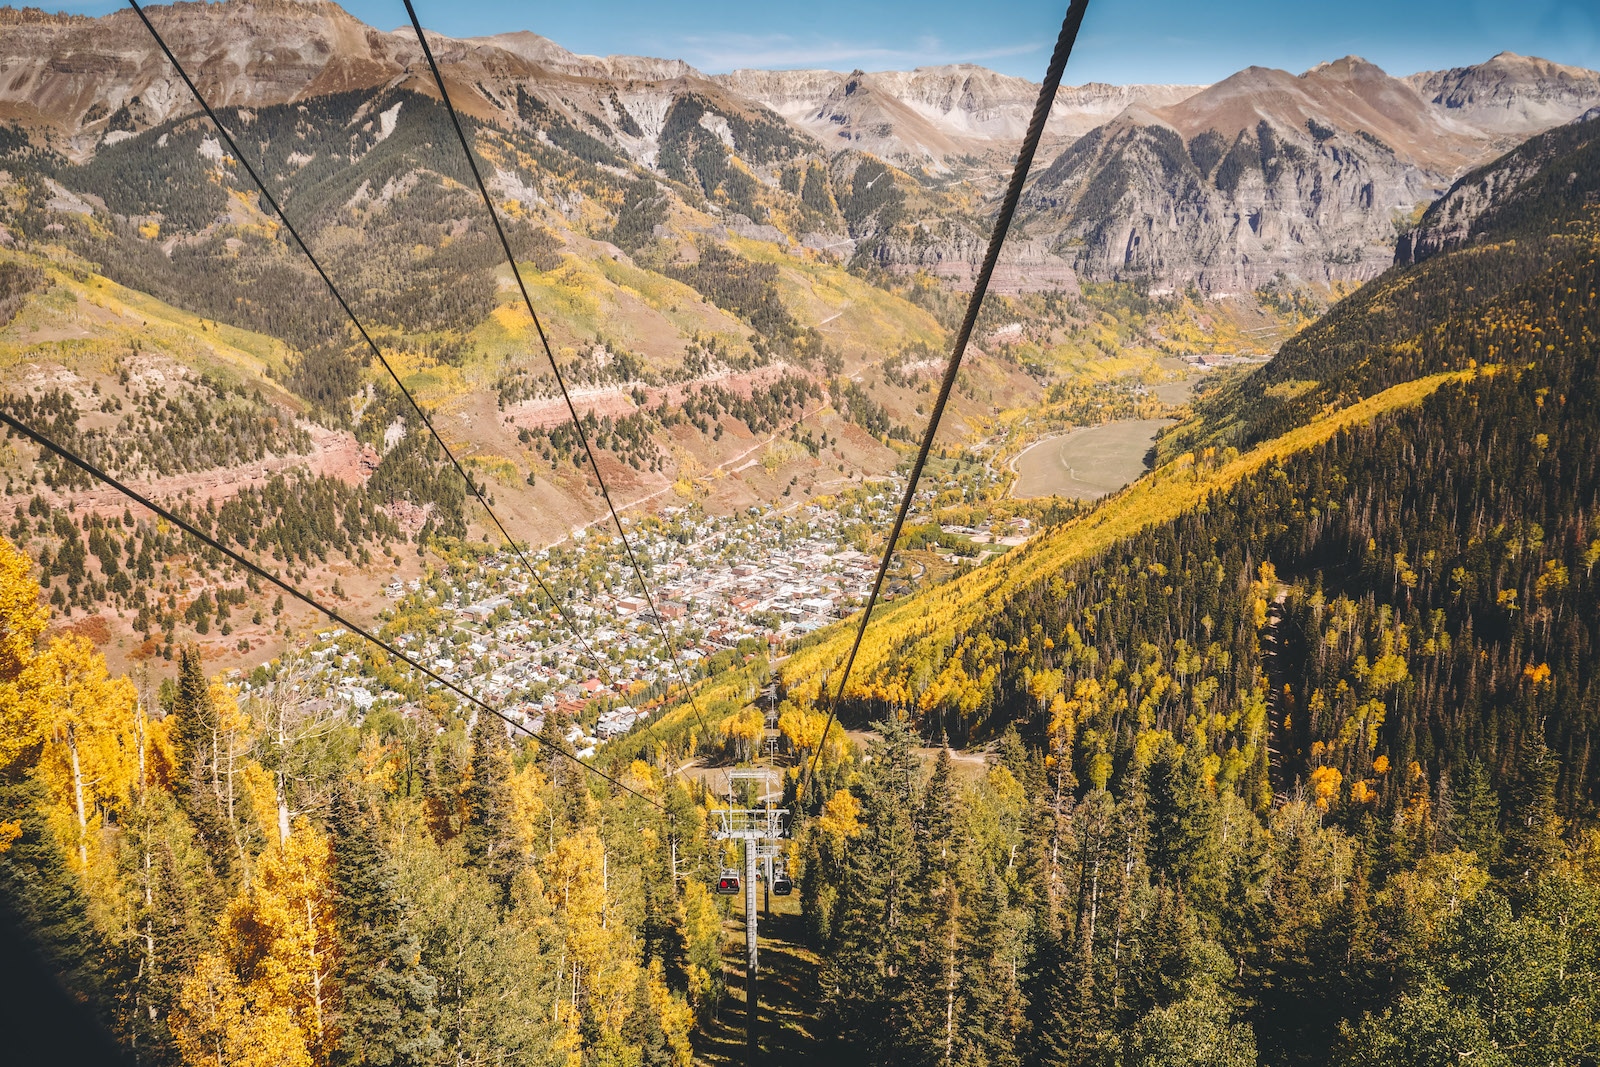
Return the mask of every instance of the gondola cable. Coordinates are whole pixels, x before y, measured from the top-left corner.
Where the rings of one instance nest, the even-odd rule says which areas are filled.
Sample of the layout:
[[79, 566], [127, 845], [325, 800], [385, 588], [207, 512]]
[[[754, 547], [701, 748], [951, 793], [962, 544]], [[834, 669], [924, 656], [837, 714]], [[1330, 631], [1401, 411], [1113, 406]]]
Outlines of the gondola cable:
[[530, 576], [562, 617], [584, 651], [611, 683], [613, 679], [603, 659], [594, 652], [564, 604], [556, 597], [501, 521], [474, 480], [436, 429], [431, 420], [362, 323], [259, 175], [149, 18], [138, 0], [128, 1], [198, 103], [302, 252], [373, 354], [387, 372], [493, 523]]
[[[505, 231], [481, 173], [462, 124], [411, 0], [403, 0], [417, 38], [462, 147], [470, 169], [482, 197], [569, 413], [571, 422], [593, 470], [601, 494], [618, 532], [625, 552], [637, 578], [658, 632], [669, 653], [670, 661], [677, 662], [677, 648], [667, 633], [649, 584], [639, 563], [603, 477], [596, 458], [517, 263]], [[682, 682], [690, 704], [703, 733], [709, 731], [696, 699], [691, 678]]]
[[[1072, 0], [1064, 20], [979, 272], [918, 453], [910, 474], [868, 599], [836, 689], [828, 703], [828, 716], [806, 777], [807, 785], [814, 778], [842, 697], [877, 602], [901, 532], [913, 502], [918, 485], [985, 296], [1040, 141], [1087, 6], [1087, 0]], [[826, 697], [826, 680], [824, 676], [818, 697]]]
[[[537, 739], [533, 731], [474, 694], [440, 675], [365, 628], [206, 533], [189, 521], [115, 478], [105, 471], [5, 411], [0, 409], [1, 423], [122, 494], [245, 569], [373, 644], [391, 656], [450, 690], [479, 709], [500, 719], [509, 726]], [[665, 812], [666, 806], [555, 744], [548, 747], [596, 776]]]

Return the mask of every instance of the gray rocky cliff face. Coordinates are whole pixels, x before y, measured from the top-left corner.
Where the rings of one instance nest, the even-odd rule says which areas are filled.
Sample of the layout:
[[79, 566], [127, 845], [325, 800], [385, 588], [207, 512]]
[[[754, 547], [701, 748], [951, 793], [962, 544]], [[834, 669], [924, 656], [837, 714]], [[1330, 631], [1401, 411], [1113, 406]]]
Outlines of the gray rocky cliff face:
[[1112, 125], [1089, 135], [1061, 157], [1036, 182], [1026, 197], [1024, 218], [1030, 233], [1050, 233], [1052, 250], [1086, 280], [1139, 280], [1159, 288], [1197, 287], [1213, 294], [1254, 290], [1281, 273], [1295, 280], [1326, 283], [1372, 277], [1390, 263], [1397, 219], [1440, 189], [1443, 177], [1401, 160], [1379, 146], [1337, 135], [1320, 140], [1302, 131], [1284, 130], [1262, 120], [1256, 130], [1241, 132], [1224, 153], [1212, 137], [1185, 143], [1177, 132], [1164, 126]]
[[[1212, 293], [1250, 291], [1280, 275], [1310, 283], [1363, 282], [1392, 261], [1396, 236], [1451, 182], [1522, 141], [1600, 105], [1600, 73], [1504, 53], [1480, 65], [1396, 78], [1353, 56], [1296, 74], [1252, 66], [1211, 87], [1083, 84], [1059, 90], [1031, 185], [996, 280], [1001, 289], [1071, 288], [1077, 280], [1137, 280], [1160, 289], [1193, 285]], [[466, 39], [431, 38], [458, 106], [479, 120], [578, 143], [604, 166], [672, 179], [719, 201], [706, 209], [748, 216], [751, 229], [844, 258], [862, 256], [890, 270], [927, 271], [965, 284], [978, 268], [997, 201], [1037, 95], [1036, 84], [965, 63], [900, 72], [742, 71], [709, 77], [679, 60], [576, 54], [534, 33]], [[250, 109], [305, 101], [347, 91], [430, 90], [410, 33], [375, 31], [327, 0], [232, 0], [154, 8], [151, 13], [213, 104]], [[150, 127], [193, 112], [192, 100], [135, 16], [126, 10], [96, 19], [3, 9], [0, 18], [0, 122], [20, 124], [77, 163]], [[1455, 190], [1455, 214], [1418, 233], [1407, 254], [1426, 254], [1500, 193], [1489, 186]], [[803, 198], [804, 210], [771, 219], [765, 201], [778, 187]]]
[[1427, 209], [1418, 223], [1397, 240], [1394, 262], [1405, 266], [1469, 243], [1491, 229], [1511, 234], [1522, 228], [1537, 234], [1547, 233], [1551, 221], [1527, 205], [1562, 205], [1569, 214], [1600, 204], [1600, 147], [1595, 142], [1595, 132], [1600, 129], [1600, 107], [1569, 123], [1533, 137], [1503, 157], [1460, 178], [1453, 186]]
[[[1157, 109], [1132, 108], [1073, 144], [1037, 179], [1025, 199], [1022, 222], [1085, 280], [1137, 280], [1162, 289], [1192, 285], [1213, 294], [1255, 290], [1280, 274], [1299, 283], [1363, 282], [1393, 263], [1396, 236], [1461, 173], [1502, 153], [1522, 135], [1566, 122], [1600, 101], [1600, 74], [1504, 54], [1478, 67], [1397, 80], [1356, 56], [1319, 66], [1299, 76], [1254, 67], [1171, 106]], [[1468, 197], [1494, 198], [1496, 190], [1459, 190], [1462, 218], [1472, 215]], [[1419, 240], [1451, 241], [1446, 224]], [[1511, 182], [1514, 174], [1497, 172], [1489, 182]]]
[[1600, 73], [1503, 51], [1484, 63], [1468, 67], [1415, 74], [1406, 79], [1439, 111], [1482, 130], [1519, 139], [1570, 120], [1600, 101]]

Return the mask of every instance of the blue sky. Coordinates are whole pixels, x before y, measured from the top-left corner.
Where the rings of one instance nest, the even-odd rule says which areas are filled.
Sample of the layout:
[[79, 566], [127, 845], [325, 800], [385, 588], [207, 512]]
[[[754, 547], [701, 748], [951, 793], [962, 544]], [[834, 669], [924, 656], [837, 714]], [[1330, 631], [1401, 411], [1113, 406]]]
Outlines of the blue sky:
[[[752, 0], [584, 0], [562, 3], [520, 3], [513, 0], [413, 0], [426, 26], [456, 37], [531, 29], [575, 51], [596, 54], [626, 53], [681, 58], [712, 74], [738, 67], [903, 69], [918, 65], [967, 61], [1035, 79], [1041, 76], [1066, 0], [807, 0], [803, 4]], [[1395, 74], [1469, 64], [1505, 49], [1600, 69], [1600, 2], [1590, 0], [1318, 0], [1092, 0], [1066, 81], [1209, 83], [1252, 63], [1301, 71], [1321, 61], [1358, 53]], [[349, 0], [343, 5], [364, 21], [389, 30], [406, 21], [400, 0]], [[116, 6], [116, 0], [80, 0], [66, 9], [98, 15]]]

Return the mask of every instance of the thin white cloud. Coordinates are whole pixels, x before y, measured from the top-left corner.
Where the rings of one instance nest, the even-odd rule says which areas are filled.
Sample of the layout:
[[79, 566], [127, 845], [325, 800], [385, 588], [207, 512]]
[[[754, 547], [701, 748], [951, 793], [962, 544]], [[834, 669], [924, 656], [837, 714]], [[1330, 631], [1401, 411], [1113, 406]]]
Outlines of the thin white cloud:
[[676, 53], [699, 69], [715, 72], [744, 68], [763, 69], [903, 68], [965, 62], [977, 63], [1043, 51], [1045, 44], [1034, 42], [967, 51], [947, 49], [939, 38], [927, 34], [917, 39], [914, 48], [899, 48], [830, 39], [801, 39], [785, 34], [764, 35], [722, 33], [680, 37], [676, 43]]

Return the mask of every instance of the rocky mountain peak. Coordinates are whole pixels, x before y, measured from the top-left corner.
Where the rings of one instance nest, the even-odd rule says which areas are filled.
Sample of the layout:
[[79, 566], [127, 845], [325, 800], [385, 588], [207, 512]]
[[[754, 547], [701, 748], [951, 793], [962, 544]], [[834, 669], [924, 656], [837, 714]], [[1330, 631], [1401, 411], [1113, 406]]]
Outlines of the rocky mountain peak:
[[1600, 99], [1600, 73], [1505, 51], [1478, 65], [1415, 74], [1406, 79], [1432, 106], [1444, 114], [1501, 138], [1521, 138], [1575, 118]]

